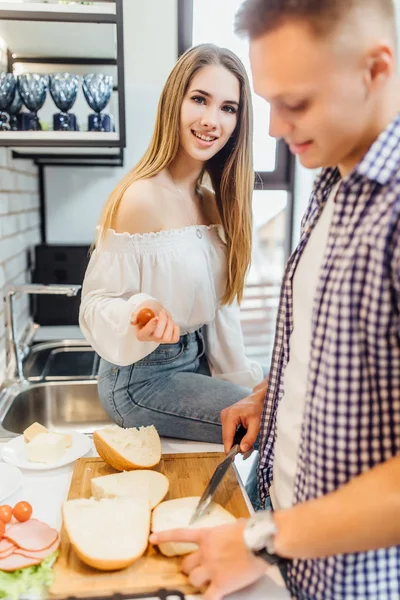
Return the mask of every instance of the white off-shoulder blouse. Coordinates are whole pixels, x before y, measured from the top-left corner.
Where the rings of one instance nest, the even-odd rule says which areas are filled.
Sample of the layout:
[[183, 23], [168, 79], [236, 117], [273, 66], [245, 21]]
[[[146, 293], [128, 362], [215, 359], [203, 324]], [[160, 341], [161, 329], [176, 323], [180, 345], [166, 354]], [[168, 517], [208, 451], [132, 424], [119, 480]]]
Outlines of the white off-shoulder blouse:
[[218, 225], [206, 226], [192, 226], [184, 228], [143, 234], [115, 233], [112, 229], [108, 231], [100, 249], [96, 249], [92, 254], [83, 285], [80, 312], [80, 326], [85, 337], [100, 356], [111, 363], [121, 366], [130, 365], [145, 357], [158, 347], [157, 342], [142, 342], [137, 340], [131, 321], [131, 316], [138, 306], [149, 299], [156, 299], [170, 312], [173, 319], [180, 327], [182, 333], [189, 333], [205, 325], [206, 354], [212, 375], [231, 382], [252, 388], [264, 378], [261, 365], [246, 358], [240, 322], [238, 304], [221, 306], [220, 301], [225, 289], [226, 259], [223, 227]]

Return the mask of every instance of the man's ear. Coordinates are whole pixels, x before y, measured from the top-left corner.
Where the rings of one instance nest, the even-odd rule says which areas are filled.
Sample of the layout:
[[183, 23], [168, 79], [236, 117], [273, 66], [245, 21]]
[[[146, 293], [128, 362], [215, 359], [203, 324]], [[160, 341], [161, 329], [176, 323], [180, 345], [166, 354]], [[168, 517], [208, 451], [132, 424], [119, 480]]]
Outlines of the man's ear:
[[389, 45], [382, 43], [369, 50], [365, 60], [365, 83], [369, 91], [377, 90], [383, 86], [393, 74], [395, 67], [395, 59], [392, 48]]

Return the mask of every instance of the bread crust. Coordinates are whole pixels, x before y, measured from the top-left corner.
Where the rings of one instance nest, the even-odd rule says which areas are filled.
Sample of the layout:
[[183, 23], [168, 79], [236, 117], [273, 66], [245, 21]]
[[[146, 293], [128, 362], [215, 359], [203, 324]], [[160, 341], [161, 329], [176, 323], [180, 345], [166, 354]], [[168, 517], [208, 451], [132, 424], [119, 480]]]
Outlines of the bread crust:
[[148, 469], [157, 466], [161, 459], [161, 454], [156, 462], [143, 465], [139, 465], [125, 458], [104, 440], [99, 431], [94, 431], [93, 436], [93, 441], [96, 449], [100, 457], [108, 464], [119, 471], [127, 471], [137, 469]]

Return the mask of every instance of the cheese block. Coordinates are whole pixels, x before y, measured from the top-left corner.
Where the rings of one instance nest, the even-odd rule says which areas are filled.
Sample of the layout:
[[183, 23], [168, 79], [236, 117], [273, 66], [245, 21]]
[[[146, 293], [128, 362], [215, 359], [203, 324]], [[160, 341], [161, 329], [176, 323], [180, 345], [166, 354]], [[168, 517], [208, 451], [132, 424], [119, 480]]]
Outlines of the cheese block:
[[25, 443], [28, 443], [32, 441], [38, 434], [43, 433], [48, 433], [48, 429], [39, 423], [35, 422], [26, 429], [24, 430], [23, 434]]
[[27, 459], [33, 462], [37, 462], [49, 464], [57, 463], [63, 456], [66, 450], [66, 441], [65, 436], [55, 433], [39, 433], [35, 438], [25, 446]]
[[70, 434], [66, 434], [58, 432], [54, 432], [64, 437], [66, 442], [66, 447], [68, 448], [72, 446], [72, 435]]
[[[44, 426], [37, 422], [35, 422], [26, 429], [23, 432], [25, 444], [31, 442], [38, 434], [43, 433], [49, 433], [49, 430]], [[72, 446], [72, 435], [63, 433], [55, 432], [62, 436], [64, 436], [66, 441], [66, 447], [68, 448]]]
[[[163, 502], [154, 509], [152, 516], [152, 531], [157, 532], [180, 528], [201, 528], [214, 527], [235, 522], [236, 518], [219, 504], [211, 503], [206, 513], [191, 525], [189, 525], [190, 520], [198, 504], [200, 497], [185, 497]], [[198, 546], [192, 543], [178, 542], [166, 542], [159, 545], [160, 552], [168, 557], [186, 554], [197, 550]]]
[[166, 476], [156, 471], [148, 470], [134, 470], [93, 478], [91, 480], [91, 489], [92, 495], [95, 499], [119, 497], [148, 497], [152, 509], [158, 505], [167, 494], [169, 487], [169, 482]]
[[147, 549], [150, 524], [150, 507], [147, 499], [142, 499], [125, 497], [125, 498], [102, 499], [98, 501], [94, 499], [78, 499], [66, 501], [63, 506], [63, 515], [64, 525], [72, 546], [81, 560], [90, 566], [100, 570], [116, 570], [124, 568], [136, 561]]
[[136, 469], [147, 469], [153, 467], [158, 464], [161, 458], [161, 443], [160, 438], [156, 429], [153, 425], [145, 427], [134, 428], [122, 428], [116, 425], [110, 425], [95, 431], [94, 430], [93, 439], [95, 447], [100, 457], [108, 464], [120, 471], [126, 471]]

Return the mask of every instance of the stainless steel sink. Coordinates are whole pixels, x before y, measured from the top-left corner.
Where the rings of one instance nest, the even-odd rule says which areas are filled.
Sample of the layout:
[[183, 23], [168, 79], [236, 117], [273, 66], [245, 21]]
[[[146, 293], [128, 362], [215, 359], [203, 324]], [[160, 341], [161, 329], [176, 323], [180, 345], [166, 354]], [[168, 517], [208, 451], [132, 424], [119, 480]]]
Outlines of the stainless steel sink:
[[96, 380], [85, 381], [49, 382], [22, 386], [18, 385], [5, 389], [0, 397], [0, 430], [0, 437], [20, 434], [31, 424], [36, 421], [49, 428], [67, 432], [72, 430], [76, 430], [84, 433], [92, 433], [94, 429], [101, 427], [110, 422], [98, 398]]
[[58, 340], [58, 341], [39, 343], [32, 347], [23, 365], [24, 378], [31, 382], [86, 380], [95, 379], [97, 375], [99, 363], [99, 357], [87, 342], [83, 340]]

